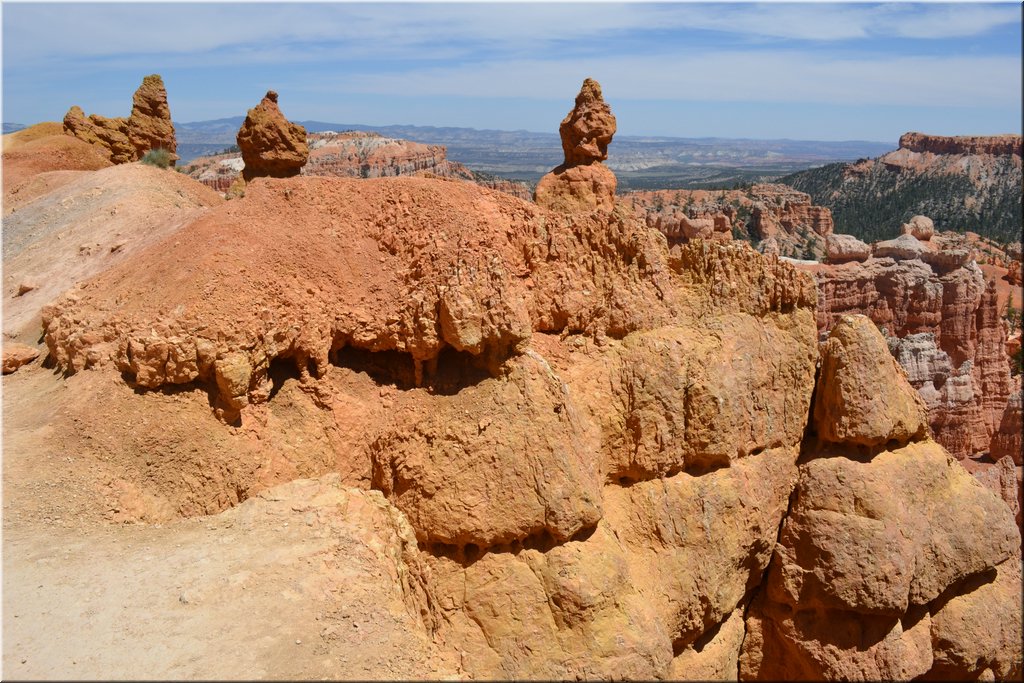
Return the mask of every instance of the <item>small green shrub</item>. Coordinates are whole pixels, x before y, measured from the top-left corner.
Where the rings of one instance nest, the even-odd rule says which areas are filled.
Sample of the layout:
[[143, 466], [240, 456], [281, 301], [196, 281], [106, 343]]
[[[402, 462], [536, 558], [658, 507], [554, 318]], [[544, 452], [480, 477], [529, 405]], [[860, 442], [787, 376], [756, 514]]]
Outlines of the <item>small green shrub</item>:
[[141, 159], [142, 163], [164, 169], [170, 168], [171, 162], [171, 154], [167, 149], [158, 148], [149, 150]]

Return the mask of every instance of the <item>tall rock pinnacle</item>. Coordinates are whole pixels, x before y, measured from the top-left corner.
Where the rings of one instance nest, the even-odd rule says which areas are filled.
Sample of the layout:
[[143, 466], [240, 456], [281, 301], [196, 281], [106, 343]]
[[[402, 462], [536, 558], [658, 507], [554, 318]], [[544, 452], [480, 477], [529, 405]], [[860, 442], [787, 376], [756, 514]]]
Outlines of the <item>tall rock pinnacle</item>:
[[617, 181], [612, 171], [600, 162], [607, 159], [607, 148], [616, 130], [616, 121], [608, 104], [604, 101], [600, 85], [592, 79], [586, 78], [576, 99], [574, 107], [559, 125], [565, 162], [539, 180], [534, 197], [536, 203], [546, 208], [566, 212], [590, 211], [595, 209], [610, 210], [614, 207], [614, 198]]

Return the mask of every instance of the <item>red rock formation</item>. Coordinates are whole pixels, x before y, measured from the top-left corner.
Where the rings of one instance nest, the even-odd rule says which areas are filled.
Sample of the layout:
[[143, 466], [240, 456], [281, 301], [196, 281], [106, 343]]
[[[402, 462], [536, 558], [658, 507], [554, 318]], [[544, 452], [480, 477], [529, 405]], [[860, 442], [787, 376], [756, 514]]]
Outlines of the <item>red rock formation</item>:
[[810, 195], [780, 184], [756, 184], [748, 191], [753, 204], [754, 216], [754, 226], [761, 239], [778, 238], [782, 232], [789, 237], [805, 237], [808, 232], [821, 237], [825, 237], [833, 232], [833, 224], [831, 212], [828, 208], [812, 205]]
[[1009, 363], [1005, 348], [1006, 333], [1001, 322], [995, 285], [969, 257], [973, 253], [962, 246], [960, 238], [948, 235], [935, 236], [930, 242], [920, 242], [907, 233], [897, 240], [875, 244], [875, 256], [865, 261], [809, 267], [815, 273], [819, 288], [818, 327], [822, 334], [828, 333], [843, 315], [854, 313], [866, 315], [890, 337], [892, 349], [928, 405], [930, 425], [938, 442], [959, 458], [988, 450], [1003, 414], [1010, 391]]
[[1018, 135], [974, 136], [938, 136], [912, 132], [907, 132], [899, 138], [899, 148], [917, 152], [925, 152], [935, 154], [982, 154], [1007, 156], [1011, 155], [1022, 156], [1022, 137]]
[[587, 211], [595, 209], [611, 210], [614, 206], [617, 181], [613, 172], [601, 163], [607, 156], [607, 147], [616, 131], [616, 121], [602, 95], [600, 84], [589, 78], [584, 81], [573, 108], [561, 123], [559, 128], [565, 159], [564, 163], [540, 179], [534, 194], [534, 201], [543, 207], [563, 212]]
[[70, 108], [64, 119], [64, 131], [68, 134], [104, 149], [113, 164], [126, 163], [139, 160], [149, 151], [155, 149], [165, 149], [172, 154], [172, 161], [177, 158], [175, 133], [167, 100], [167, 94], [161, 76], [154, 74], [145, 77], [133, 97], [133, 107], [129, 118], [109, 118], [94, 114], [87, 117], [77, 105]]
[[812, 205], [809, 195], [780, 184], [757, 184], [746, 190], [711, 191], [695, 190], [640, 192], [629, 193], [623, 197], [632, 208], [644, 214], [648, 224], [662, 232], [671, 240], [684, 241], [695, 238], [731, 240], [733, 232], [749, 236], [753, 241], [764, 243], [758, 247], [763, 252], [769, 242], [774, 253], [784, 256], [821, 258], [826, 252], [826, 238], [834, 231], [830, 209]]
[[268, 91], [262, 101], [255, 107], [249, 110], [236, 138], [245, 165], [242, 171], [242, 177], [247, 182], [256, 177], [289, 177], [297, 175], [308, 160], [309, 152], [304, 127], [286, 120], [277, 103], [278, 95], [273, 91]]

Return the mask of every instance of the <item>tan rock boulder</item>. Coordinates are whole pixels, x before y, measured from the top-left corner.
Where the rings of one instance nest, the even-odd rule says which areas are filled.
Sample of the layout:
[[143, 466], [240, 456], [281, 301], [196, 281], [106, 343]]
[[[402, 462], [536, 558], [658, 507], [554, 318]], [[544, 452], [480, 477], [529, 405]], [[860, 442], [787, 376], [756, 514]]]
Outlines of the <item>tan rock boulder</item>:
[[278, 105], [278, 94], [274, 91], [268, 91], [262, 101], [249, 111], [236, 137], [245, 165], [241, 174], [246, 181], [263, 176], [283, 178], [298, 175], [308, 159], [309, 151], [304, 127], [286, 120]]
[[1021, 565], [1018, 557], [1004, 562], [989, 570], [967, 579], [954, 596], [944, 603], [932, 619], [931, 635], [934, 652], [934, 662], [929, 677], [936, 680], [1020, 680], [1022, 671], [1022, 656]]
[[926, 216], [916, 215], [911, 218], [909, 222], [902, 225], [901, 228], [902, 233], [911, 235], [917, 239], [923, 241], [931, 240], [935, 232], [933, 220]]
[[893, 440], [901, 444], [927, 436], [928, 431], [927, 412], [923, 399], [907, 380], [906, 374], [891, 355], [884, 339], [871, 320], [864, 316], [854, 315], [843, 317], [833, 329], [822, 348], [821, 366], [813, 409], [813, 421], [819, 439], [826, 442], [875, 447]]
[[607, 148], [616, 130], [616, 121], [602, 95], [600, 84], [589, 78], [584, 81], [573, 108], [562, 122], [559, 129], [565, 158], [565, 162], [540, 179], [534, 194], [534, 201], [539, 205], [552, 210], [568, 213], [598, 209], [611, 210], [614, 206], [614, 198], [617, 182], [612, 171], [599, 162], [607, 159]]
[[24, 344], [7, 342], [3, 344], [2, 357], [2, 374], [6, 375], [15, 372], [21, 367], [33, 361], [39, 357], [40, 353], [39, 349]]
[[920, 259], [927, 249], [923, 243], [911, 234], [903, 234], [895, 239], [878, 242], [873, 245], [873, 255], [878, 258], [890, 257], [898, 261], [905, 260]]
[[966, 576], [989, 569], [1012, 555], [1018, 542], [1018, 532], [1005, 505], [933, 442], [923, 442], [880, 454], [866, 463], [842, 457], [821, 457], [803, 465], [794, 503], [780, 538], [778, 570], [768, 579], [769, 598], [801, 609], [816, 607], [861, 613], [899, 615], [935, 600], [946, 588]]
[[866, 261], [871, 255], [871, 247], [853, 236], [844, 234], [831, 234], [826, 237], [826, 255], [829, 263], [841, 263], [851, 261]]

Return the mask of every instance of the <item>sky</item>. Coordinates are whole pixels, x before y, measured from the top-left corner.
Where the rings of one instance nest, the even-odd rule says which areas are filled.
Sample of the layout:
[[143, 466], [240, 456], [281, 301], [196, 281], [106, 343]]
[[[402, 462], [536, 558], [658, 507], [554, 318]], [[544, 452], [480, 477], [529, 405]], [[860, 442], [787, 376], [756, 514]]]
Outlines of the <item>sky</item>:
[[405, 124], [556, 132], [585, 77], [598, 79], [618, 121], [618, 134], [775, 139], [892, 141], [911, 130], [940, 135], [1021, 134], [1022, 12], [1020, 3], [655, 3], [385, 3], [45, 3], [4, 1], [2, 5], [2, 117], [5, 122], [60, 120], [71, 105], [108, 116], [128, 116], [132, 94], [147, 73], [163, 75], [174, 121], [186, 122], [242, 115], [271, 88], [279, 92], [281, 108], [290, 119], [373, 125]]

